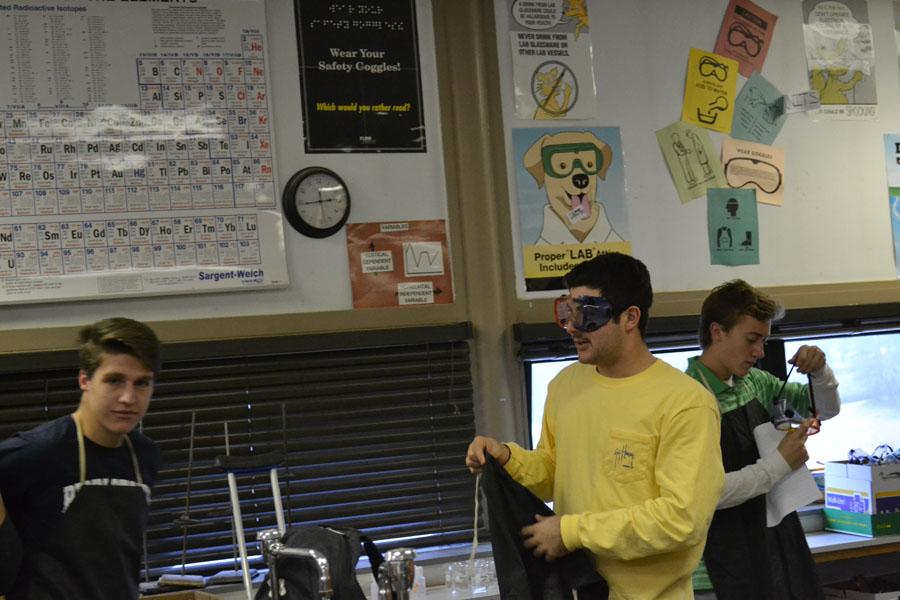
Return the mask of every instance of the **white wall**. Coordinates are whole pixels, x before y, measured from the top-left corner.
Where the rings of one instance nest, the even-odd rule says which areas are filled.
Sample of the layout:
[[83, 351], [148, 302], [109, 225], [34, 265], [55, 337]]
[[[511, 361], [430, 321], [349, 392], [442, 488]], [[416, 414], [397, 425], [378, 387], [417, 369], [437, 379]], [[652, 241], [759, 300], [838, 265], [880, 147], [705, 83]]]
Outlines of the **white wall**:
[[[431, 7], [430, 0], [416, 0], [423, 100], [428, 152], [387, 154], [317, 154], [306, 156], [303, 151], [302, 114], [293, 0], [267, 0], [267, 31], [270, 83], [273, 102], [272, 128], [275, 144], [279, 194], [288, 178], [298, 169], [313, 165], [324, 166], [337, 172], [348, 185], [353, 203], [349, 223], [400, 220], [447, 219], [446, 191], [442, 151]], [[0, 307], [0, 330], [21, 329], [79, 325], [114, 314], [152, 321], [277, 314], [346, 309], [353, 308], [345, 236], [342, 232], [323, 240], [308, 239], [295, 232], [285, 221], [286, 251], [291, 283], [287, 289], [221, 294], [186, 295], [130, 299], [43, 304], [9, 305]]]
[[[785, 198], [783, 207], [759, 204], [760, 264], [740, 267], [710, 266], [704, 197], [681, 205], [655, 138], [655, 131], [680, 119], [687, 59], [690, 47], [713, 51], [727, 0], [588, 0], [600, 115], [589, 121], [526, 121], [515, 118], [506, 1], [495, 0], [504, 122], [508, 149], [511, 127], [620, 126], [623, 146], [629, 223], [634, 254], [648, 265], [656, 292], [706, 290], [728, 279], [740, 277], [760, 286], [768, 286], [892, 280], [896, 278], [883, 151], [883, 134], [900, 132], [900, 99], [892, 1], [868, 1], [876, 54], [878, 117], [875, 121], [814, 122], [806, 115], [790, 116], [773, 145], [786, 151]], [[762, 74], [784, 94], [809, 90], [803, 41], [801, 3], [797, 0], [755, 0], [757, 4], [779, 17]], [[508, 157], [511, 205], [515, 212], [515, 181], [512, 157]], [[514, 235], [518, 241], [516, 212], [512, 213]], [[712, 133], [714, 144], [720, 148], [722, 135]], [[740, 77], [738, 92], [746, 79]]]

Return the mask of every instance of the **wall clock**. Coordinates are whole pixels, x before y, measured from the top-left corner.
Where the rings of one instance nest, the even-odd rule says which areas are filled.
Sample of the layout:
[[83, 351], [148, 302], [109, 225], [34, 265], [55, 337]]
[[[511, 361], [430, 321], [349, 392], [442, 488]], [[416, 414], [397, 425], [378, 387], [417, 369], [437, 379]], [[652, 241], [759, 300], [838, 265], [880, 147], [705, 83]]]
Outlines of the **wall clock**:
[[315, 238], [324, 238], [334, 234], [341, 229], [348, 219], [351, 203], [348, 188], [342, 179], [334, 172], [323, 167], [307, 167], [294, 174], [286, 184], [282, 197], [283, 210], [288, 221], [295, 230], [304, 235]]

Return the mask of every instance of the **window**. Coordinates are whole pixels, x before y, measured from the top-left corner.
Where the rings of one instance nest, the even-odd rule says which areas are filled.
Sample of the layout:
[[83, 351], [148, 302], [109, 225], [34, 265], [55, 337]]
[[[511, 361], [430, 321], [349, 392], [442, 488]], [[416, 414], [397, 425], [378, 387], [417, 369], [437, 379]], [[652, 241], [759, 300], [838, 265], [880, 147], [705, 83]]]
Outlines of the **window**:
[[[900, 446], [900, 398], [897, 394], [900, 386], [900, 328], [862, 333], [855, 331], [816, 335], [804, 334], [779, 335], [776, 328], [775, 336], [785, 338], [785, 355], [789, 360], [803, 344], [819, 346], [826, 354], [827, 359], [838, 380], [842, 406], [840, 414], [833, 419], [824, 422], [820, 433], [809, 438], [807, 445], [810, 457], [808, 468], [821, 467], [824, 462], [846, 459], [849, 449], [858, 448], [870, 453], [878, 445], [887, 443], [896, 449]], [[528, 401], [532, 445], [536, 445], [540, 435], [541, 422], [548, 383], [560, 370], [575, 361], [571, 360], [531, 360], [526, 362], [527, 387], [530, 391]], [[653, 350], [653, 354], [682, 371], [687, 367], [687, 358], [700, 354], [697, 346], [692, 348]], [[794, 371], [789, 381], [806, 382], [806, 377]]]

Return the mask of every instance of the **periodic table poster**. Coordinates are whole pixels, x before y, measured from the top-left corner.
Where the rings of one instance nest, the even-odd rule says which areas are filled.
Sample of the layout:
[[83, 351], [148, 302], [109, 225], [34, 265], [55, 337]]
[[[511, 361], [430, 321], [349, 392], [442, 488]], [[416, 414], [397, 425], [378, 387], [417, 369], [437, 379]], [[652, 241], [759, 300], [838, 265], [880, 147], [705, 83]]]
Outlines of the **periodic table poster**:
[[0, 153], [0, 304], [282, 287], [288, 284], [283, 231], [277, 196], [263, 0], [194, 0], [167, 2], [0, 0]]

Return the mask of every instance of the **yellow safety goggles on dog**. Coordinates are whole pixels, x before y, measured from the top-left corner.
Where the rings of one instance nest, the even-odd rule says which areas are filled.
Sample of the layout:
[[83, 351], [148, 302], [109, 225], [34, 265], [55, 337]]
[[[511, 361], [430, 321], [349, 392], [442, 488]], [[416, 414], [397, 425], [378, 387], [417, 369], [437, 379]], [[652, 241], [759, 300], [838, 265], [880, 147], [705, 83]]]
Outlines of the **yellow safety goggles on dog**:
[[596, 145], [589, 143], [570, 143], [544, 146], [541, 150], [541, 158], [545, 173], [556, 178], [561, 178], [570, 175], [577, 166], [584, 174], [593, 175], [603, 172], [604, 160], [603, 155]]

